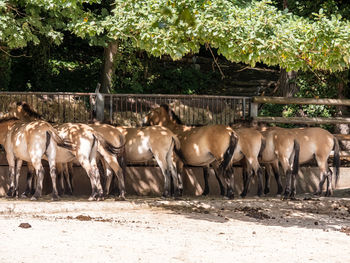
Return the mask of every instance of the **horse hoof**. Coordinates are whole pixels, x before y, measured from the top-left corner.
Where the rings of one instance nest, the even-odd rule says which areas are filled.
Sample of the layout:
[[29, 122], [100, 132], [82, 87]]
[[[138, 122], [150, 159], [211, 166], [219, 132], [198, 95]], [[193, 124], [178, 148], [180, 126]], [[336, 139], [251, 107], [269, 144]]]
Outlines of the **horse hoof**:
[[104, 201], [104, 197], [103, 196], [99, 196], [99, 198], [98, 196], [96, 200], [99, 201]]
[[126, 198], [123, 196], [119, 196], [115, 198], [115, 201], [126, 201]]
[[51, 200], [54, 201], [59, 201], [59, 197], [56, 195], [57, 196], [52, 196]]
[[30, 200], [33, 201], [37, 201], [39, 199], [35, 196], [32, 196]]
[[281, 199], [283, 201], [287, 201], [288, 200], [288, 196], [282, 196]]
[[88, 201], [96, 201], [96, 197], [94, 196], [90, 196], [88, 199]]
[[29, 195], [28, 194], [24, 192], [24, 193], [21, 194], [21, 198], [25, 198], [25, 199], [29, 198]]

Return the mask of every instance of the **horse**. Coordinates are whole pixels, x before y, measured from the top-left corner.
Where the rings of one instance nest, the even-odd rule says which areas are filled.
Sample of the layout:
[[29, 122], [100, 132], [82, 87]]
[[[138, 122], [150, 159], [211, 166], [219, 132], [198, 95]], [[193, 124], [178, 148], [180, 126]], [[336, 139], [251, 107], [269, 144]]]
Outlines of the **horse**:
[[143, 125], [158, 125], [166, 127], [179, 137], [180, 143], [180, 149], [179, 156], [182, 162], [178, 162], [178, 168], [180, 173], [182, 172], [183, 164], [204, 167], [212, 165], [223, 185], [226, 185], [227, 189], [226, 195], [229, 199], [234, 197], [232, 175], [227, 175], [229, 164], [230, 164], [236, 148], [238, 139], [238, 135], [231, 127], [223, 125], [212, 125], [196, 127], [188, 126], [182, 124], [178, 116], [170, 109], [168, 105], [163, 104], [158, 107], [151, 110], [145, 117], [143, 121]]
[[[295, 191], [296, 177], [298, 172], [299, 166], [300, 144], [290, 129], [284, 129], [276, 127], [261, 131], [265, 141], [265, 146], [261, 153], [259, 161], [267, 167], [266, 179], [265, 184], [265, 189], [264, 193], [267, 194], [269, 191], [269, 176], [272, 171], [275, 176], [278, 187], [277, 195], [280, 195], [282, 193], [283, 189], [279, 175], [279, 164], [281, 165], [283, 172], [286, 177], [286, 186], [284, 194], [284, 199], [290, 198], [295, 200]], [[287, 183], [288, 179], [292, 186], [292, 190]]]
[[[336, 137], [326, 130], [318, 127], [312, 127], [308, 128], [297, 128], [291, 129], [291, 132], [300, 145], [300, 149], [299, 162], [301, 164], [306, 163], [310, 161], [315, 158], [318, 166], [320, 170], [320, 180], [317, 191], [314, 193], [317, 195], [322, 195], [323, 184], [327, 178], [327, 184], [325, 196], [330, 196], [333, 194], [332, 179], [332, 172], [328, 166], [328, 159], [332, 150], [334, 151], [334, 164], [333, 162], [335, 173], [335, 186], [336, 188], [339, 179], [340, 171], [340, 150], [339, 143]], [[290, 179], [286, 177], [286, 189], [288, 190], [290, 183]], [[295, 190], [295, 185], [292, 184], [292, 191]]]
[[103, 124], [98, 122], [88, 125], [93, 129], [101, 134], [102, 136], [116, 147], [122, 147], [122, 150], [118, 156], [111, 155], [107, 154], [101, 154], [101, 150], [99, 150], [100, 159], [103, 165], [107, 179], [106, 186], [108, 186], [105, 190], [105, 194], [108, 195], [109, 191], [109, 186], [112, 179], [113, 171], [117, 178], [118, 186], [118, 193], [119, 197], [115, 199], [125, 200], [125, 182], [124, 180], [126, 163], [125, 162], [125, 137], [120, 130], [111, 125], [107, 124]]
[[[247, 194], [252, 175], [257, 175], [258, 179], [258, 190], [257, 195], [261, 196], [263, 191], [262, 180], [262, 170], [259, 163], [258, 158], [264, 143], [263, 137], [260, 132], [252, 128], [240, 128], [234, 129], [239, 137], [235, 151], [232, 159], [230, 164], [238, 163], [242, 163], [243, 169], [243, 178], [244, 186], [243, 190], [240, 195], [243, 199]], [[206, 167], [204, 170], [204, 176], [205, 188], [203, 194], [204, 195], [210, 194], [209, 193], [208, 173]], [[224, 190], [222, 185], [219, 180], [220, 190], [223, 195]]]
[[[121, 132], [125, 137], [125, 154], [126, 162], [131, 163], [143, 163], [151, 160], [154, 158], [161, 170], [164, 177], [164, 188], [162, 196], [168, 198], [171, 194], [171, 179], [174, 183], [174, 193], [175, 197], [181, 196], [183, 188], [182, 178], [177, 173], [177, 168], [173, 161], [177, 158], [176, 153], [180, 148], [180, 142], [177, 136], [170, 130], [164, 127], [159, 126], [145, 127], [137, 127], [137, 128], [121, 126], [114, 127]], [[109, 189], [110, 180], [107, 180], [106, 189]]]
[[24, 161], [30, 163], [37, 173], [38, 177], [35, 193], [32, 197], [32, 200], [37, 200], [42, 194], [44, 171], [41, 161], [45, 156], [49, 164], [53, 190], [52, 195], [53, 200], [58, 200], [58, 194], [56, 184], [56, 157], [58, 149], [64, 149], [68, 151], [74, 150], [70, 142], [60, 137], [57, 131], [48, 123], [41, 120], [28, 122], [24, 122], [14, 117], [8, 117], [0, 120], [0, 144], [4, 146], [6, 153], [6, 157], [9, 165], [10, 187], [7, 196], [12, 197], [19, 195], [19, 183], [20, 170]]
[[[69, 151], [61, 149], [58, 149], [56, 157], [56, 163], [67, 163], [76, 159], [85, 170], [87, 173], [91, 184], [92, 192], [88, 200], [103, 200], [103, 191], [100, 180], [100, 175], [97, 166], [97, 162], [96, 158], [98, 153], [111, 165], [117, 170], [119, 165], [117, 160], [117, 156], [121, 155], [124, 150], [124, 145], [117, 145], [117, 146], [105, 139], [103, 135], [86, 124], [78, 123], [66, 123], [54, 126], [60, 136], [64, 139], [71, 141], [74, 146], [74, 151]], [[27, 103], [23, 102], [16, 103], [16, 108], [11, 108], [10, 114], [14, 114], [26, 121], [38, 118], [40, 115], [33, 111]], [[123, 184], [121, 184], [122, 189], [119, 189], [121, 194], [120, 198], [124, 200], [125, 189]]]
[[338, 140], [330, 133], [326, 130], [317, 127], [286, 129], [278, 127], [270, 127], [268, 128], [258, 128], [264, 137], [265, 143], [265, 147], [260, 156], [259, 162], [265, 165], [267, 169], [265, 187], [265, 194], [269, 193], [269, 188], [270, 174], [274, 174], [278, 188], [278, 195], [282, 193], [283, 189], [279, 172], [279, 164], [281, 164], [283, 172], [286, 176], [286, 185], [283, 199], [291, 198], [295, 200], [296, 190], [296, 178], [299, 169], [299, 165], [310, 161], [315, 158], [320, 169], [320, 181], [317, 190], [315, 194], [320, 195], [325, 181], [327, 178], [327, 185], [326, 196], [333, 195], [332, 182], [332, 172], [328, 167], [328, 158], [332, 150], [334, 150], [334, 167], [336, 174], [336, 186], [339, 179], [339, 169], [340, 165], [339, 146]]

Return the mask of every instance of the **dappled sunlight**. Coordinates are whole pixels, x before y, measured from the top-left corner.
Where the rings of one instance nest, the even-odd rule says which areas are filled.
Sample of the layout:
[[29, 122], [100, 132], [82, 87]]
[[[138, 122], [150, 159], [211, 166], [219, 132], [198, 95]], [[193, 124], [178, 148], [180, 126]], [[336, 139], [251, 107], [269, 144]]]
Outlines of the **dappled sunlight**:
[[200, 149], [199, 150], [199, 145], [197, 144], [193, 144], [193, 147], [196, 155], [199, 155]]

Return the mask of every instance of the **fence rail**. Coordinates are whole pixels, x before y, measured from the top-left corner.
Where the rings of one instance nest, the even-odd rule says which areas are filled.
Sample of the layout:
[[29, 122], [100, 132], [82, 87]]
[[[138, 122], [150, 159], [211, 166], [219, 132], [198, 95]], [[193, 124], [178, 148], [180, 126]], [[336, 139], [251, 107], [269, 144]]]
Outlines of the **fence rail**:
[[193, 95], [168, 95], [154, 94], [150, 95], [136, 94], [113, 94], [91, 93], [65, 93], [35, 92], [0, 92], [0, 111], [5, 112], [15, 103], [19, 101], [24, 101], [30, 104], [33, 109], [43, 116], [46, 120], [59, 123], [66, 122], [88, 122], [96, 117], [105, 121], [118, 125], [122, 125], [137, 126], [141, 125], [143, 117], [153, 108], [163, 104], [169, 104], [171, 108], [180, 118], [186, 125], [227, 124], [233, 123], [236, 119], [246, 119], [249, 115], [250, 111], [251, 97], [225, 96]]
[[275, 97], [253, 97], [250, 110], [250, 116], [255, 120], [259, 122], [274, 123], [290, 123], [313, 124], [350, 124], [350, 118], [336, 117], [337, 118], [307, 117], [267, 117], [263, 116], [259, 117], [258, 112], [259, 104], [269, 103], [274, 104], [283, 104], [287, 105], [291, 104], [306, 105], [318, 105], [341, 106], [350, 106], [350, 99], [324, 99], [302, 98], [297, 98]]

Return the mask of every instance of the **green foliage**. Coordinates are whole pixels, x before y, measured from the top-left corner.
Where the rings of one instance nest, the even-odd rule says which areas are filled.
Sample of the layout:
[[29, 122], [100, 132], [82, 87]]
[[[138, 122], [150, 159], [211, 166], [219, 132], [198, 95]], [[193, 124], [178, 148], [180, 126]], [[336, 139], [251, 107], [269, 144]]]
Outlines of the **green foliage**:
[[311, 20], [303, 17], [299, 17], [285, 11], [280, 11], [268, 1], [250, 1], [244, 6], [241, 2], [224, 0], [208, 1], [185, 0], [179, 1], [160, 0], [156, 1], [129, 1], [117, 0], [113, 16], [108, 16], [102, 24], [106, 27], [109, 37], [116, 39], [131, 39], [135, 46], [155, 56], [168, 55], [177, 60], [186, 54], [198, 52], [200, 45], [207, 43], [214, 47], [229, 60], [235, 62], [242, 62], [254, 66], [257, 62], [262, 62], [268, 65], [279, 65], [289, 70], [319, 70], [340, 71], [348, 67], [350, 62], [350, 21], [343, 20], [339, 14], [328, 17], [321, 11]]
[[[296, 83], [300, 90], [293, 96], [303, 98], [338, 98], [338, 93], [337, 86], [340, 81], [340, 74], [328, 74], [324, 72], [304, 72], [300, 72], [297, 77]], [[261, 116], [288, 117], [301, 117], [305, 116], [310, 117], [325, 117], [330, 118], [335, 115], [337, 109], [333, 106], [323, 105], [284, 105], [264, 104], [264, 106], [260, 113]], [[295, 125], [286, 124], [281, 126], [288, 127], [294, 127]], [[324, 128], [331, 129], [332, 125], [323, 125]]]

